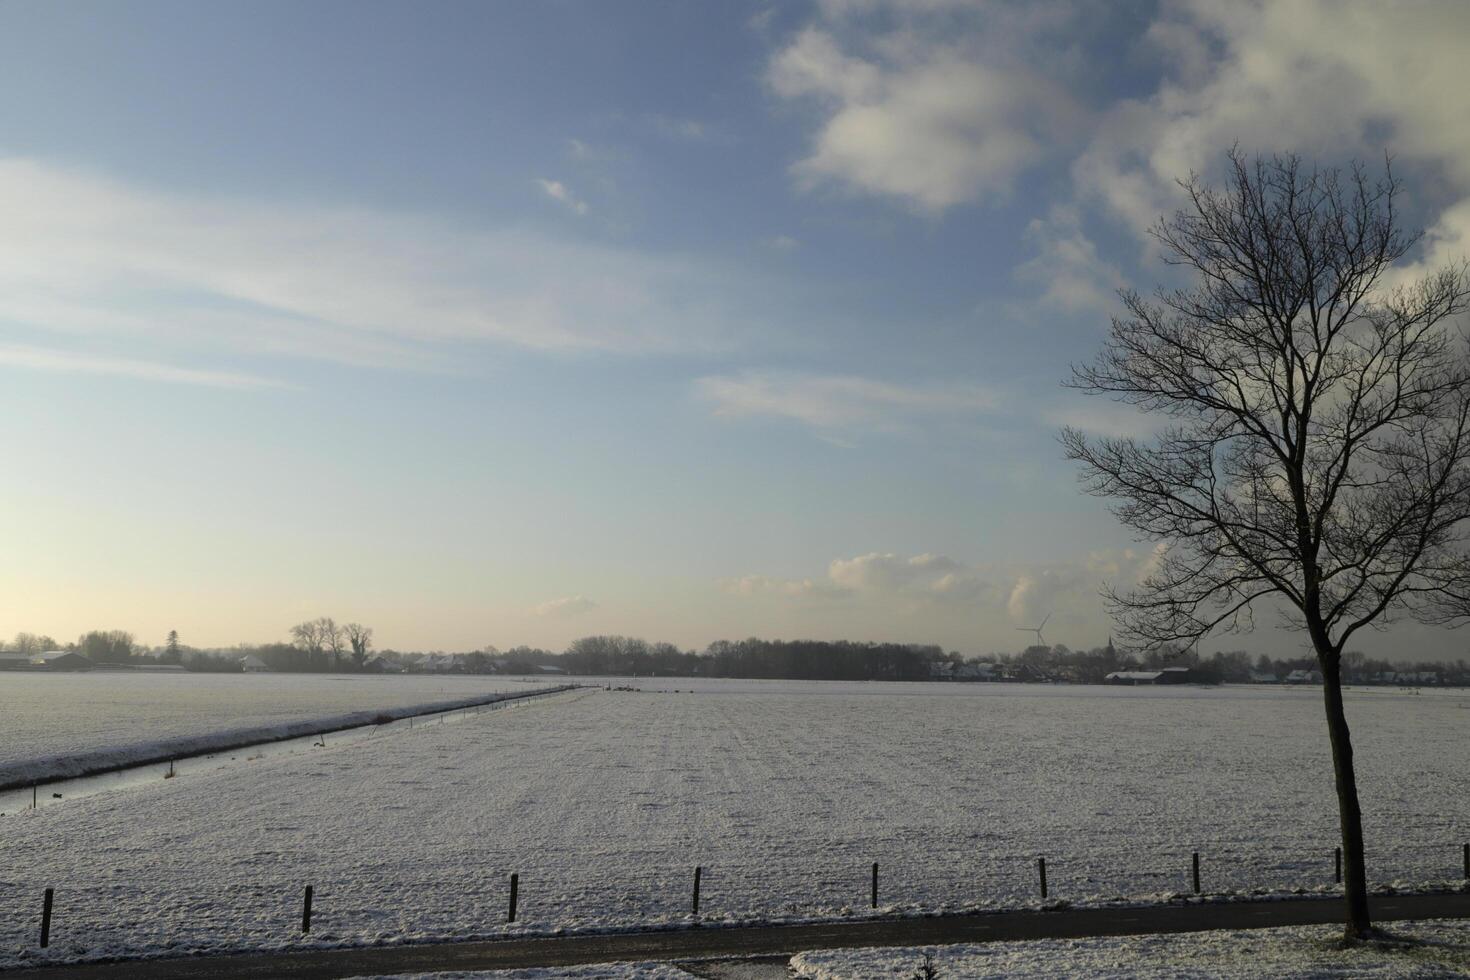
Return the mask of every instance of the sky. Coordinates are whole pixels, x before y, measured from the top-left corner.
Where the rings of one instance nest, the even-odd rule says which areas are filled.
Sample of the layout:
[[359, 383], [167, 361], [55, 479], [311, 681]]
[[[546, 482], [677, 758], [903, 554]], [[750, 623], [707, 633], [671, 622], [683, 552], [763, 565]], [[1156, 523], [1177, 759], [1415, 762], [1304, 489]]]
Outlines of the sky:
[[[1103, 434], [1147, 433], [1147, 420], [1060, 387], [1102, 344], [1120, 289], [1174, 283], [1146, 229], [1179, 205], [1177, 179], [1218, 173], [1226, 151], [1295, 152], [1329, 166], [1393, 155], [1407, 222], [1427, 232], [1412, 261], [1430, 268], [1470, 253], [1470, 115], [1463, 102], [1470, 5], [1448, 2], [1135, 3], [851, 0], [703, 3], [101, 2], [0, 2], [0, 486], [0, 636], [123, 628], [156, 645], [170, 628], [195, 647], [284, 640], [292, 623], [322, 615], [372, 625], [380, 648], [561, 647], [576, 636], [618, 632], [690, 646], [753, 635], [936, 643], [968, 655], [1021, 649], [1044, 616], [1046, 642], [1085, 648], [1105, 643], [1111, 628], [1097, 591], [1147, 574], [1155, 544], [1134, 539], [1079, 484], [1056, 439], [1065, 423]], [[1354, 643], [1374, 655], [1463, 657], [1467, 634], [1401, 627]], [[1294, 654], [1304, 638], [1263, 626], [1255, 635], [1205, 640], [1203, 647]]]

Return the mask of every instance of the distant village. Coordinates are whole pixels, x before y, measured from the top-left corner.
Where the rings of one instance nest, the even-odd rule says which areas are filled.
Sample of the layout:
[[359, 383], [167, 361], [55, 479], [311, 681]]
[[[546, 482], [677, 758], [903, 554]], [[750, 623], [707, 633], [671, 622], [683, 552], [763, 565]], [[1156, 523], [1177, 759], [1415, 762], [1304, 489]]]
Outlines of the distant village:
[[[472, 674], [707, 677], [796, 679], [1145, 685], [1196, 684], [1320, 684], [1323, 680], [1314, 657], [1276, 658], [1239, 651], [1218, 651], [1205, 656], [1192, 649], [1162, 647], [1145, 651], [1124, 651], [1111, 643], [1084, 651], [1060, 645], [1033, 645], [1020, 652], [967, 657], [932, 645], [752, 639], [711, 643], [703, 652], [683, 651], [673, 645], [620, 636], [590, 636], [575, 641], [562, 653], [524, 646], [501, 651], [493, 647], [464, 652], [372, 650], [372, 630], [353, 623], [340, 629], [328, 618], [293, 628], [293, 642], [201, 650], [184, 645], [174, 632], [161, 647], [145, 647], [124, 631], [95, 631], [63, 646], [50, 637], [24, 633], [0, 647], [0, 670], [41, 671], [113, 670], [266, 673]], [[1344, 656], [1343, 681], [1352, 685], [1426, 686], [1470, 686], [1470, 664], [1465, 661], [1396, 663], [1351, 652]]]

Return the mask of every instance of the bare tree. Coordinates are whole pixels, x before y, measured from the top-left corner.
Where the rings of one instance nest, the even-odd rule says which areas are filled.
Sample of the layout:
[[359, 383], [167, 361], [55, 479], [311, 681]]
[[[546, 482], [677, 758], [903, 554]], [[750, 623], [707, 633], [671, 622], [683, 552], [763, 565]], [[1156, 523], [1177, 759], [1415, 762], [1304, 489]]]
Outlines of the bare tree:
[[323, 646], [331, 655], [331, 661], [333, 669], [339, 669], [343, 653], [347, 650], [343, 629], [336, 624], [332, 617], [324, 617], [317, 620], [319, 634]]
[[348, 623], [341, 628], [351, 648], [354, 664], [360, 668], [366, 662], [372, 643], [373, 629], [357, 623]]
[[320, 632], [319, 625], [322, 620], [312, 620], [295, 625], [290, 630], [293, 644], [308, 654], [314, 656], [322, 655], [324, 648], [324, 639]]
[[1464, 265], [1395, 287], [1389, 271], [1419, 240], [1397, 226], [1392, 168], [1377, 180], [1363, 170], [1307, 170], [1296, 157], [1249, 161], [1232, 150], [1229, 180], [1217, 190], [1195, 176], [1182, 183], [1189, 205], [1153, 229], [1169, 263], [1183, 268], [1194, 284], [1147, 298], [1124, 291], [1126, 315], [1113, 319], [1109, 341], [1093, 365], [1074, 368], [1072, 386], [1119, 399], [1168, 419], [1155, 438], [1090, 438], [1070, 428], [1062, 436], [1068, 457], [1080, 463], [1088, 492], [1116, 499], [1115, 513], [1125, 525], [1167, 546], [1155, 569], [1135, 590], [1104, 592], [1111, 611], [1133, 643], [1192, 642], [1209, 632], [1249, 630], [1256, 606], [1267, 606], [1308, 637], [1321, 669], [1340, 816], [1350, 941], [1370, 932], [1363, 838], [1350, 735], [1342, 700], [1340, 666], [1345, 645], [1356, 633], [1403, 617], [1443, 624], [1467, 614], [1466, 522], [1470, 513], [1470, 364], [1451, 321], [1467, 304], [1467, 280]]

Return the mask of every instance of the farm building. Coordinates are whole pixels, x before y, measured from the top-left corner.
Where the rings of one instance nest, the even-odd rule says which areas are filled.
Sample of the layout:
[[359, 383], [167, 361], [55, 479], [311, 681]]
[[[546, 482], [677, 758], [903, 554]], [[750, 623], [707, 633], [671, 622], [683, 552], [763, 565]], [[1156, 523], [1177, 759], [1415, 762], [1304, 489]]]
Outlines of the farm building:
[[248, 654], [240, 659], [242, 671], [248, 673], [254, 673], [273, 672], [273, 669], [268, 664], [255, 654]]
[[0, 669], [19, 669], [31, 667], [29, 654], [15, 651], [0, 651]]
[[37, 654], [30, 658], [30, 663], [34, 666], [49, 670], [83, 670], [92, 669], [95, 665], [90, 659], [78, 653], [61, 650], [53, 650]]
[[1158, 670], [1120, 671], [1107, 674], [1104, 680], [1110, 684], [1133, 685], [1157, 685], [1190, 683], [1193, 679], [1189, 667], [1171, 667]]
[[1316, 670], [1297, 669], [1290, 672], [1285, 679], [1285, 683], [1292, 684], [1318, 684], [1322, 683], [1322, 676], [1320, 672]]

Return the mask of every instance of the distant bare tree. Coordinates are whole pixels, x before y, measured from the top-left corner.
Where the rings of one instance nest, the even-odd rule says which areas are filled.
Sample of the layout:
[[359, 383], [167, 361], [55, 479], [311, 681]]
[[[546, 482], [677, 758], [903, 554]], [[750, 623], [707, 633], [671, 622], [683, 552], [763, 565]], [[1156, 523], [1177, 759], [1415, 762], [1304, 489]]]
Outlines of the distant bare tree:
[[45, 645], [47, 639], [28, 632], [20, 632], [16, 634], [13, 646], [16, 651], [27, 656], [32, 656], [50, 649], [54, 649], [54, 643], [50, 646]]
[[340, 667], [342, 657], [347, 648], [343, 629], [337, 625], [331, 617], [324, 617], [318, 620], [320, 634], [325, 648], [331, 655], [333, 669]]
[[345, 647], [343, 630], [329, 617], [323, 617], [291, 627], [292, 643], [314, 658], [321, 658], [330, 652], [333, 666], [337, 666]]
[[350, 646], [352, 658], [356, 666], [360, 668], [367, 660], [372, 643], [373, 629], [357, 623], [348, 623], [341, 628]]
[[1350, 942], [1370, 932], [1361, 819], [1349, 729], [1343, 707], [1340, 670], [1345, 645], [1355, 633], [1403, 617], [1441, 624], [1466, 616], [1470, 584], [1465, 534], [1470, 512], [1470, 361], [1450, 322], [1467, 304], [1465, 267], [1439, 270], [1410, 285], [1390, 286], [1387, 273], [1420, 238], [1397, 227], [1392, 169], [1376, 180], [1362, 170], [1306, 170], [1296, 157], [1249, 161], [1232, 150], [1229, 181], [1218, 190], [1193, 177], [1183, 183], [1190, 205], [1153, 229], [1168, 261], [1192, 274], [1194, 285], [1146, 299], [1128, 290], [1121, 294], [1127, 314], [1113, 320], [1109, 342], [1092, 366], [1074, 368], [1073, 386], [1120, 399], [1168, 420], [1156, 439], [1090, 438], [1071, 428], [1062, 433], [1068, 456], [1082, 465], [1087, 490], [1116, 500], [1115, 513], [1124, 524], [1168, 546], [1156, 569], [1134, 591], [1105, 593], [1113, 613], [1134, 643], [1192, 642], [1212, 630], [1248, 630], [1254, 606], [1265, 601], [1308, 637], [1320, 666], [1340, 814]]
[[295, 625], [290, 630], [293, 644], [310, 655], [320, 655], [323, 651], [323, 645], [318, 630], [318, 620], [312, 620]]

